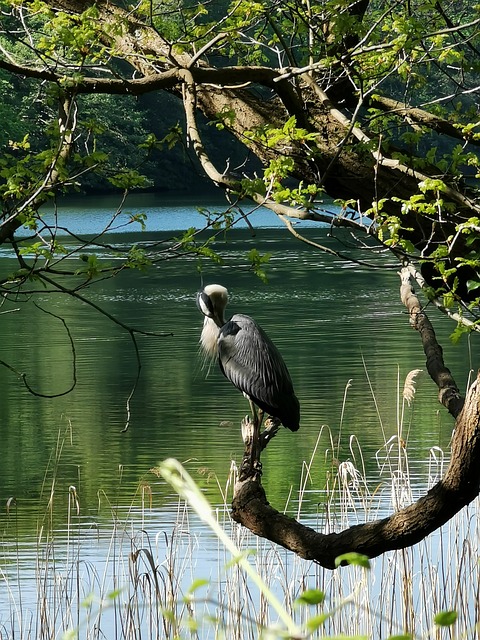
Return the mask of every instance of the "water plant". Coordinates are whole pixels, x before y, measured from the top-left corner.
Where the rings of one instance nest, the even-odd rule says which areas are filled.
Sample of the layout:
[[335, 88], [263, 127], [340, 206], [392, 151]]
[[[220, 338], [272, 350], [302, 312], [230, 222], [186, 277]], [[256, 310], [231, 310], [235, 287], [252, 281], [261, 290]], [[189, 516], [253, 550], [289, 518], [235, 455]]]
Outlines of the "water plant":
[[[233, 462], [227, 480], [219, 483], [223, 501], [211, 505], [184, 466], [174, 460], [165, 461], [138, 485], [129, 505], [119, 505], [99, 491], [99, 507], [95, 516], [83, 514], [79, 493], [73, 482], [65, 489], [58, 479], [58, 467], [71, 438], [71, 427], [60, 436], [46, 472], [35, 540], [22, 530], [22, 506], [10, 501], [1, 540], [0, 573], [0, 635], [1, 639], [125, 639], [228, 638], [234, 640], [265, 638], [432, 638], [471, 637], [479, 627], [479, 566], [480, 536], [477, 499], [440, 530], [412, 548], [391, 552], [373, 561], [353, 553], [337, 560], [344, 565], [333, 572], [295, 556], [270, 542], [256, 537], [231, 519], [229, 506], [238, 470]], [[376, 518], [386, 510], [399, 508], [418, 490], [419, 479], [409, 446], [413, 374], [409, 375], [397, 401], [397, 435], [386, 440], [376, 455], [379, 475], [367, 478], [358, 439], [350, 435], [344, 448], [329, 435], [331, 447], [320, 447], [324, 426], [310, 460], [306, 463], [297, 500], [285, 505], [299, 517], [325, 531], [362, 519]], [[443, 471], [447, 455], [432, 446], [425, 484], [432, 485]], [[328, 460], [331, 465], [326, 488], [310, 487], [310, 469]], [[165, 479], [171, 483], [180, 496], [165, 509]], [[317, 513], [305, 507], [317, 501]], [[347, 433], [348, 426], [342, 423], [340, 433]]]

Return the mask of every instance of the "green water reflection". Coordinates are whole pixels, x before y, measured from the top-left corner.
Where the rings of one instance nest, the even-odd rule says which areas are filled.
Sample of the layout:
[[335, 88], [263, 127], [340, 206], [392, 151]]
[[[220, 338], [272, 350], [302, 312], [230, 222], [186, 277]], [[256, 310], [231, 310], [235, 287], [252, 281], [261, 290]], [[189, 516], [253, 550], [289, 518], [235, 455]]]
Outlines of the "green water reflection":
[[[72, 353], [68, 336], [61, 322], [40, 310], [33, 302], [65, 319], [75, 343], [77, 384], [70, 394], [52, 399], [32, 396], [10, 371], [0, 366], [1, 406], [0, 499], [3, 505], [14, 495], [24, 528], [36, 528], [36, 506], [46, 504], [53, 481], [60, 504], [68, 505], [69, 486], [75, 486], [83, 515], [93, 516], [107, 504], [124, 505], [143, 498], [138, 484], [152, 488], [157, 508], [169, 508], [172, 492], [149, 470], [170, 455], [184, 462], [214, 502], [221, 500], [215, 477], [224, 485], [233, 459], [239, 463], [242, 451], [239, 423], [249, 407], [244, 398], [222, 377], [217, 367], [203, 368], [198, 346], [202, 320], [195, 306], [195, 294], [202, 284], [197, 262], [189, 257], [161, 262], [147, 274], [122, 272], [117, 278], [96, 283], [85, 295], [120, 320], [141, 330], [172, 333], [164, 337], [137, 337], [142, 364], [139, 383], [130, 404], [131, 417], [128, 431], [122, 432], [126, 419], [126, 402], [136, 378], [136, 353], [127, 333], [80, 301], [42, 293], [26, 302], [8, 303], [2, 307], [1, 328], [0, 359], [26, 374], [30, 387], [42, 394], [61, 393], [72, 384]], [[236, 231], [236, 241], [224, 247], [226, 259], [223, 265], [203, 264], [203, 282], [219, 282], [231, 289], [230, 311], [252, 314], [276, 342], [288, 363], [302, 408], [301, 429], [297, 435], [283, 429], [264, 454], [264, 481], [271, 503], [282, 509], [291, 487], [298, 488], [305, 460], [309, 460], [321, 429], [325, 425], [308, 486], [321, 489], [331, 461], [330, 431], [341, 460], [352, 459], [348, 438], [354, 433], [361, 444], [367, 470], [376, 474], [375, 452], [397, 431], [397, 392], [409, 370], [425, 366], [418, 337], [410, 328], [398, 296], [398, 278], [394, 269], [373, 271], [346, 265], [339, 260], [287, 238], [284, 231], [268, 230], [252, 238], [247, 231]], [[406, 411], [410, 454], [422, 473], [430, 447], [448, 445], [453, 422], [437, 404], [435, 388], [425, 373], [418, 378], [415, 411]], [[451, 345], [446, 338], [454, 327], [443, 318], [434, 316], [437, 333], [444, 342], [446, 360], [463, 389], [470, 369], [478, 366], [478, 344]], [[273, 253], [266, 286], [247, 269], [244, 253], [252, 246]], [[0, 258], [1, 274], [13, 267], [10, 257]], [[325, 231], [314, 231], [318, 240], [328, 242]], [[311, 493], [311, 510], [322, 498]]]

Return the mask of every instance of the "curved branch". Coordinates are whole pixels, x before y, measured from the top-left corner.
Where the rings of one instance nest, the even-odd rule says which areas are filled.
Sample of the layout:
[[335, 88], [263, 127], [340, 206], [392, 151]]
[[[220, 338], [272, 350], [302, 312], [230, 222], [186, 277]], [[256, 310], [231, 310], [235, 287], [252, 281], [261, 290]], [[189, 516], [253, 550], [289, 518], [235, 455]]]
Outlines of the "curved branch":
[[[410, 121], [428, 128], [441, 134], [466, 142], [466, 138], [462, 134], [460, 129], [447, 120], [418, 107], [413, 107], [399, 101], [383, 96], [375, 94], [368, 99], [369, 106], [378, 108], [385, 112], [394, 113], [409, 119]], [[473, 137], [467, 141], [473, 145], [480, 145], [480, 141], [476, 140]]]
[[[480, 332], [480, 325], [476, 322], [466, 317], [462, 314], [447, 307], [443, 303], [440, 297], [429, 298], [429, 301], [442, 313], [459, 325], [466, 327], [469, 331]], [[408, 268], [411, 275], [411, 279], [415, 280], [422, 291], [426, 286], [425, 279], [420, 272], [411, 265]]]
[[409, 267], [404, 267], [400, 273], [401, 281], [400, 295], [402, 302], [406, 307], [410, 317], [410, 325], [419, 332], [426, 357], [426, 365], [429, 374], [439, 389], [439, 400], [447, 409], [453, 417], [457, 417], [462, 409], [464, 401], [454, 380], [449, 369], [444, 364], [442, 348], [436, 338], [434, 330], [419, 301], [411, 285], [412, 274]]
[[69, 387], [62, 392], [50, 394], [45, 394], [34, 390], [27, 379], [27, 374], [19, 371], [13, 366], [2, 360], [0, 360], [0, 364], [16, 374], [22, 381], [29, 393], [37, 397], [46, 398], [50, 399], [64, 396], [69, 394], [75, 389], [77, 382], [77, 364], [75, 344], [69, 328], [64, 318], [45, 309], [36, 303], [34, 303], [37, 308], [44, 313], [49, 315], [59, 320], [63, 324], [69, 340], [72, 356], [72, 381]]
[[192, 143], [193, 149], [205, 172], [210, 179], [219, 186], [225, 188], [234, 187], [237, 183], [225, 174], [221, 174], [212, 163], [204, 148], [199, 132], [196, 121], [196, 91], [193, 76], [190, 70], [185, 69], [180, 71], [180, 77], [182, 77], [185, 83], [184, 90], [184, 105], [186, 120], [187, 139]]
[[[179, 75], [184, 81], [184, 106], [187, 129], [187, 138], [191, 141], [195, 154], [206, 174], [215, 184], [227, 190], [243, 191], [241, 183], [226, 173], [220, 173], [211, 160], [204, 147], [196, 121], [196, 87], [194, 77], [191, 70], [183, 69], [179, 71]], [[302, 209], [297, 209], [291, 206], [276, 202], [260, 193], [252, 193], [247, 196], [257, 204], [269, 209], [278, 215], [304, 220], [332, 223], [333, 216], [318, 213]], [[359, 227], [358, 223], [349, 219], [345, 219], [345, 226]]]
[[[252, 472], [236, 484], [232, 506], [232, 517], [257, 535], [268, 539], [294, 552], [302, 558], [313, 560], [330, 569], [336, 568], [335, 559], [345, 553], [355, 551], [373, 558], [387, 551], [408, 547], [418, 542], [445, 523], [480, 493], [480, 475], [478, 467], [480, 452], [480, 374], [471, 386], [464, 403], [450, 372], [444, 365], [441, 348], [436, 339], [435, 334], [410, 285], [410, 274], [408, 268], [402, 271], [402, 299], [408, 310], [413, 327], [419, 331], [427, 358], [427, 368], [440, 389], [440, 400], [457, 419], [452, 444], [451, 461], [442, 480], [416, 502], [386, 518], [353, 526], [339, 533], [322, 534], [277, 511], [269, 504], [260, 480], [259, 464], [251, 464]], [[247, 440], [245, 458], [252, 455], [248, 448], [252, 444]]]
[[136, 334], [159, 337], [163, 337], [172, 336], [172, 333], [165, 333], [149, 332], [134, 328], [129, 326], [87, 298], [79, 294], [77, 290], [68, 289], [53, 280], [43, 273], [38, 276], [46, 282], [54, 286], [57, 290], [67, 294], [90, 306], [126, 331], [129, 335], [134, 347], [137, 365], [135, 379], [131, 390], [127, 398], [126, 405], [126, 422], [121, 432], [127, 431], [129, 427], [131, 414], [130, 409], [130, 404], [138, 385], [142, 366], [140, 355], [136, 338]]
[[[282, 220], [289, 231], [296, 239], [323, 252], [334, 256], [342, 260], [365, 266], [369, 268], [378, 268], [376, 265], [344, 255], [339, 252], [306, 237], [298, 232], [293, 226], [290, 220], [285, 217], [284, 215], [278, 214], [281, 220]], [[342, 226], [335, 220], [333, 220], [337, 226]]]

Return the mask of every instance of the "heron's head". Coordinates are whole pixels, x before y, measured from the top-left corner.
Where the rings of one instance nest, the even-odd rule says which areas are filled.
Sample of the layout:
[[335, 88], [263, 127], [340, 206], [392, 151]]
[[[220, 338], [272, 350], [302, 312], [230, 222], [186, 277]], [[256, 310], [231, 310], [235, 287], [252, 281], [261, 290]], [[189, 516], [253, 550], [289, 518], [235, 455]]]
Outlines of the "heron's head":
[[226, 288], [220, 285], [213, 284], [207, 286], [197, 294], [197, 306], [201, 313], [205, 316], [200, 341], [204, 353], [209, 357], [213, 359], [217, 357], [218, 353], [218, 338], [220, 329], [225, 323], [224, 314], [224, 310], [228, 300], [228, 293]]
[[200, 311], [205, 317], [213, 321], [217, 327], [221, 327], [225, 324], [224, 311], [228, 301], [228, 292], [226, 288], [217, 284], [212, 284], [207, 286], [197, 294], [197, 306]]

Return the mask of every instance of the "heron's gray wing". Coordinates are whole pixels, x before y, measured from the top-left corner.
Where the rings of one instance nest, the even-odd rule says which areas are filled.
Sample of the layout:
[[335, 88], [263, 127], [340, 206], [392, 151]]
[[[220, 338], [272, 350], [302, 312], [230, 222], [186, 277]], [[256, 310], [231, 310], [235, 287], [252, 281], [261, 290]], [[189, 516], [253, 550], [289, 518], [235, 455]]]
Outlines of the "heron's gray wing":
[[293, 394], [293, 387], [289, 373], [282, 357], [278, 350], [258, 324], [251, 317], [240, 314], [236, 314], [221, 328], [218, 343], [219, 360], [223, 373], [236, 387], [246, 394], [261, 407], [270, 412], [282, 405], [283, 397]]

